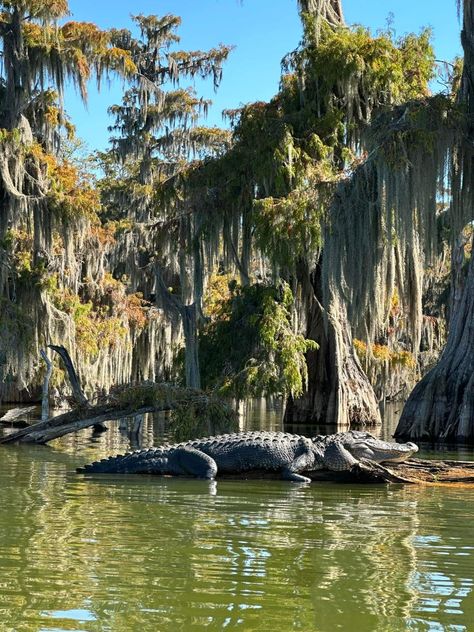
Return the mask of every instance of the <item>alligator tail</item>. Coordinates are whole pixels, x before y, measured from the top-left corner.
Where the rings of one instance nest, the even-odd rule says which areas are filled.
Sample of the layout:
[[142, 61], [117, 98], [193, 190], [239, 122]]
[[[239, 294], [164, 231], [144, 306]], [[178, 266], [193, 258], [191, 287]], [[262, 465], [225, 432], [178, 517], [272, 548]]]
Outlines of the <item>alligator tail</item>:
[[86, 465], [80, 468], [77, 468], [77, 472], [88, 474], [104, 473], [119, 474], [129, 473], [156, 474], [164, 474], [168, 473], [167, 465], [168, 461], [167, 455], [164, 450], [156, 449], [148, 449], [115, 456], [103, 459]]

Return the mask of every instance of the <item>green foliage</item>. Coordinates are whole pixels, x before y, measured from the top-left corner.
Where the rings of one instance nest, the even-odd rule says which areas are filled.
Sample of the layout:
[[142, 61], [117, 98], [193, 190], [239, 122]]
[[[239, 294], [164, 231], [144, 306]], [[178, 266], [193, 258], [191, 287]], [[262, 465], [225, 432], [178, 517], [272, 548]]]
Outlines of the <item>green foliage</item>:
[[9, 229], [4, 234], [3, 238], [0, 242], [0, 248], [5, 251], [5, 255], [9, 258], [11, 274], [18, 288], [23, 288], [29, 290], [36, 286], [41, 287], [47, 275], [46, 262], [40, 258], [34, 262], [33, 259], [33, 237], [27, 230], [25, 226]]
[[280, 199], [271, 197], [255, 201], [254, 205], [255, 213], [255, 239], [258, 248], [269, 257], [272, 262], [287, 269], [292, 269], [294, 262], [300, 258], [308, 259], [322, 247], [322, 231], [321, 226], [324, 219], [326, 196], [321, 199], [318, 198], [318, 188], [303, 190], [294, 190], [286, 197]]
[[446, 134], [461, 130], [466, 121], [462, 108], [453, 98], [451, 94], [439, 94], [406, 103], [381, 114], [375, 119], [367, 135], [369, 148], [374, 148], [394, 170], [412, 165], [415, 154], [433, 155], [439, 141]]
[[204, 297], [203, 306], [205, 316], [213, 322], [225, 317], [223, 310], [223, 305], [231, 299], [237, 286], [237, 282], [232, 274], [212, 274], [209, 279]]
[[153, 407], [159, 410], [171, 410], [171, 430], [175, 441], [184, 441], [192, 438], [237, 431], [238, 427], [238, 421], [236, 413], [229, 403], [214, 394], [209, 395], [198, 389], [186, 388], [164, 383], [154, 383], [146, 382], [141, 384], [131, 385], [125, 385], [113, 388], [108, 398], [111, 404], [127, 407], [134, 411], [144, 407]]
[[373, 35], [363, 27], [333, 27], [323, 23], [320, 29], [315, 29], [315, 15], [303, 14], [305, 33], [301, 46], [284, 61], [285, 74], [282, 78], [280, 91], [269, 103], [257, 102], [226, 113], [232, 124], [232, 148], [221, 157], [204, 163], [199, 170], [188, 171], [186, 186], [206, 201], [206, 211], [214, 220], [224, 217], [228, 223], [235, 222], [237, 217], [243, 218], [253, 239], [253, 246], [268, 257], [273, 267], [278, 266], [283, 275], [294, 273], [295, 263], [300, 259], [313, 260], [322, 245], [322, 235], [337, 182], [356, 166], [361, 157], [363, 134], [373, 117], [403, 101], [428, 98], [428, 84], [434, 73], [434, 59], [429, 29], [395, 40], [391, 32]]
[[369, 30], [360, 26], [335, 28], [323, 23], [318, 31], [319, 37], [315, 38], [314, 15], [306, 14], [304, 18], [305, 34], [301, 47], [285, 59], [285, 67], [295, 71], [297, 75], [305, 77], [304, 90], [298, 123], [319, 118], [317, 125], [324, 141], [330, 143], [357, 140], [360, 129], [369, 122], [374, 112], [386, 107], [416, 98], [424, 97], [429, 94], [429, 82], [434, 76], [434, 53], [431, 44], [431, 33], [427, 28], [418, 35], [409, 34], [396, 41], [390, 31], [373, 36]]
[[217, 388], [220, 393], [242, 399], [248, 397], [267, 395], [286, 395], [290, 393], [297, 396], [302, 392], [307, 373], [305, 354], [308, 350], [317, 348], [315, 343], [294, 332], [291, 322], [292, 294], [288, 285], [283, 283], [278, 287], [256, 284], [248, 287], [234, 288], [232, 297], [222, 303], [220, 317], [208, 325], [200, 337], [200, 352], [203, 384], [207, 387]]
[[71, 317], [75, 326], [75, 342], [81, 353], [88, 359], [95, 359], [101, 349], [108, 348], [110, 352], [115, 346], [123, 344], [130, 330], [137, 332], [145, 327], [148, 321], [147, 310], [148, 303], [137, 293], [127, 293], [125, 284], [106, 273], [99, 287], [99, 293], [94, 297], [94, 301], [86, 300], [66, 287], [58, 287], [57, 276], [50, 276], [43, 285], [43, 289], [47, 292], [54, 306]]
[[206, 113], [210, 102], [198, 96], [193, 88], [178, 87], [170, 89], [169, 84], [177, 85], [180, 80], [212, 77], [215, 88], [219, 85], [222, 73], [222, 66], [231, 51], [231, 47], [222, 45], [208, 51], [184, 51], [174, 49], [180, 38], [176, 32], [181, 22], [177, 16], [167, 15], [161, 17], [137, 15], [132, 18], [140, 30], [140, 37], [134, 37], [130, 30], [112, 30], [111, 43], [120, 49], [128, 51], [136, 72], [130, 75], [130, 87], [125, 93], [121, 104], [112, 106], [110, 111], [116, 119], [112, 130], [117, 133], [113, 140], [119, 158], [124, 161], [127, 157], [141, 161], [142, 168], [141, 179], [144, 183], [144, 171], [150, 177], [152, 173], [156, 173], [158, 180], [163, 172], [167, 178], [176, 171], [181, 160], [186, 160], [190, 152], [201, 153], [208, 147], [220, 153], [227, 142], [220, 130], [198, 127], [196, 123], [200, 115]]
[[194, 438], [223, 434], [238, 431], [238, 418], [236, 412], [224, 401], [215, 395], [207, 399], [198, 400], [190, 403], [182, 403], [173, 408], [171, 415], [171, 422], [170, 427], [174, 440], [178, 442], [185, 441]]

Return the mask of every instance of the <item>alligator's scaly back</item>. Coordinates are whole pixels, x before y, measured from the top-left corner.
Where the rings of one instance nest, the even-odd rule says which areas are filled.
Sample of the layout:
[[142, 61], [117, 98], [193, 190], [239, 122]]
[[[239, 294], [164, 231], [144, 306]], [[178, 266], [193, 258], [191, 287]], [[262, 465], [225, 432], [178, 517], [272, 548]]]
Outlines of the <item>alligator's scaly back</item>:
[[127, 473], [185, 475], [213, 479], [218, 471], [237, 474], [252, 470], [279, 471], [282, 478], [300, 482], [311, 480], [300, 473], [312, 470], [325, 469], [340, 471], [350, 469], [361, 459], [368, 459], [376, 462], [406, 459], [418, 449], [414, 444], [401, 444], [382, 442], [368, 433], [353, 431], [311, 439], [298, 435], [280, 432], [258, 431], [231, 434], [204, 438], [172, 445], [138, 451], [105, 459], [85, 466], [77, 471], [85, 473]]

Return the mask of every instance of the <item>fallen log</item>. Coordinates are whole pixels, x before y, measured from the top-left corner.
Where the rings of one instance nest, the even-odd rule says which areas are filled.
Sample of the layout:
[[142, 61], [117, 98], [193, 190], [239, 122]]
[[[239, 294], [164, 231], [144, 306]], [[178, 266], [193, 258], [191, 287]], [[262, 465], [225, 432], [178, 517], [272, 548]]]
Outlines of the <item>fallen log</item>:
[[47, 420], [43, 422], [39, 422], [28, 427], [0, 438], [0, 444], [17, 443], [33, 443], [44, 444], [52, 440], [73, 432], [93, 426], [102, 424], [107, 421], [115, 420], [137, 414], [144, 414], [150, 412], [156, 412], [160, 408], [146, 407], [142, 408], [138, 411], [130, 408], [123, 409], [119, 409], [112, 407], [98, 407], [85, 411], [87, 415], [79, 419], [77, 411], [72, 411]]
[[[443, 485], [464, 485], [474, 487], [474, 462], [462, 461], [451, 461], [425, 460], [413, 458], [402, 463], [398, 463], [387, 466], [368, 461], [363, 461], [356, 464], [349, 470], [343, 471], [317, 470], [304, 473], [315, 482], [326, 482], [348, 484], [378, 484]], [[265, 472], [258, 470], [253, 470], [242, 474], [226, 474], [218, 475], [218, 479], [232, 480], [281, 479], [278, 472]]]
[[[356, 464], [349, 470], [342, 471], [320, 470], [305, 472], [304, 475], [309, 477], [314, 482], [332, 482], [352, 484], [355, 483], [367, 484], [394, 483], [403, 484], [408, 483], [412, 484], [416, 482], [405, 478], [389, 470], [385, 467], [371, 462], [361, 462]], [[251, 470], [242, 474], [233, 474], [225, 473], [217, 475], [217, 479], [228, 480], [256, 480], [260, 479], [281, 480], [281, 476], [279, 472], [258, 470]]]
[[204, 417], [208, 414], [219, 415], [224, 419], [231, 421], [235, 418], [235, 411], [227, 403], [212, 395], [208, 395], [200, 390], [187, 388], [166, 384], [143, 383], [143, 384], [118, 387], [114, 389], [96, 405], [80, 406], [70, 411], [47, 420], [36, 423], [28, 427], [0, 438], [0, 444], [19, 443], [33, 443], [44, 444], [52, 440], [73, 432], [110, 421], [128, 417], [134, 417], [148, 413], [175, 410], [192, 406], [198, 414]]
[[23, 417], [37, 410], [37, 406], [30, 406], [28, 407], [11, 409], [0, 418], [0, 425], [9, 428], [24, 428], [29, 426], [33, 423], [24, 419]]
[[31, 412], [36, 411], [37, 407], [35, 406], [30, 406], [26, 407], [9, 409], [0, 419], [0, 424], [10, 424], [16, 421], [22, 417], [29, 415]]
[[396, 475], [406, 478], [409, 482], [433, 485], [455, 484], [474, 485], [474, 461], [434, 460], [412, 458], [404, 462], [392, 465], [389, 469]]
[[13, 420], [17, 419], [22, 416], [27, 415], [32, 412], [36, 410], [37, 406], [31, 406], [27, 407], [9, 409], [4, 415], [0, 416], [0, 422], [9, 422]]

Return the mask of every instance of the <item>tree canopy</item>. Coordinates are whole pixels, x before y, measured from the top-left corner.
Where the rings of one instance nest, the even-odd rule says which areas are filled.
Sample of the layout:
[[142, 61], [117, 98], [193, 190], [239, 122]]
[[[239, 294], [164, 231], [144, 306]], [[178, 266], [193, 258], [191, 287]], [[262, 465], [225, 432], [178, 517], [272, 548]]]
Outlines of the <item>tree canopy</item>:
[[[101, 30], [95, 24], [71, 21], [66, 1], [0, 2], [0, 45], [3, 55], [0, 82], [0, 304], [4, 326], [0, 336], [0, 369], [5, 390], [18, 393], [41, 382], [35, 358], [45, 341], [68, 343], [91, 386], [109, 389], [112, 383], [160, 377], [180, 380], [179, 347], [184, 350], [184, 378], [188, 386], [214, 388], [238, 398], [271, 394], [290, 396], [291, 415], [315, 421], [374, 423], [378, 420], [377, 398], [396, 392], [409, 373], [413, 382], [434, 363], [443, 341], [445, 324], [461, 304], [466, 272], [468, 222], [472, 222], [471, 178], [470, 3], [463, 4], [465, 61], [453, 60], [443, 92], [432, 95], [430, 87], [437, 68], [429, 29], [397, 38], [389, 28], [374, 35], [365, 27], [345, 25], [340, 0], [297, 2], [304, 30], [300, 45], [283, 59], [279, 92], [268, 102], [251, 103], [225, 112], [230, 128], [208, 127], [203, 123], [209, 104], [192, 86], [198, 76], [217, 89], [232, 46], [219, 45], [209, 50], [180, 50], [179, 16], [134, 15], [131, 28]], [[121, 102], [111, 106], [111, 149], [78, 161], [66, 149], [73, 144], [74, 127], [63, 107], [64, 86], [71, 81], [84, 101], [91, 78], [100, 86], [110, 76], [120, 76], [125, 84]], [[453, 276], [451, 299], [445, 299]]]

